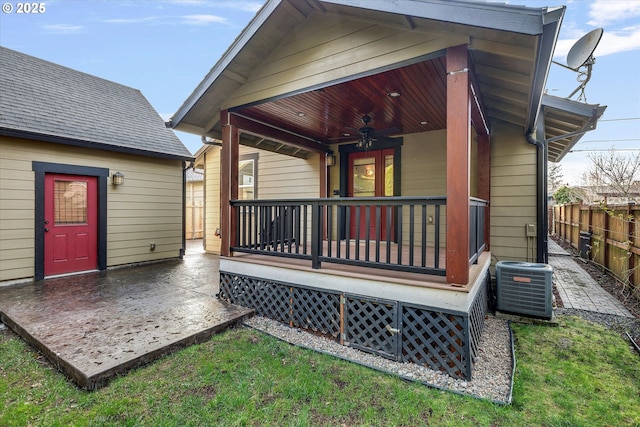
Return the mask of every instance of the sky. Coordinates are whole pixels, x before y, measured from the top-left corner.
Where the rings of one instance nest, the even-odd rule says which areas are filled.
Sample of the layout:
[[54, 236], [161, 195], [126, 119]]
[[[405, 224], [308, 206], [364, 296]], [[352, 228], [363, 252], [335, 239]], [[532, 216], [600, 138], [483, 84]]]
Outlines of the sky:
[[[166, 121], [173, 115], [259, 10], [265, 1], [257, 0], [55, 0], [36, 2], [38, 9], [30, 7], [35, 3], [0, 0], [0, 45], [20, 52], [139, 89]], [[620, 155], [636, 154], [640, 149], [640, 0], [504, 0], [498, 2], [535, 7], [567, 6], [554, 57], [555, 61], [566, 64], [566, 54], [578, 39], [595, 28], [604, 28], [604, 34], [596, 50], [592, 76], [585, 89], [586, 102], [608, 106], [596, 129], [586, 134], [560, 164], [564, 182], [579, 186], [582, 174], [592, 164], [587, 156], [614, 148]], [[545, 89], [553, 96], [568, 97], [579, 85], [578, 74], [553, 63]], [[199, 136], [175, 132], [192, 154], [201, 147]]]

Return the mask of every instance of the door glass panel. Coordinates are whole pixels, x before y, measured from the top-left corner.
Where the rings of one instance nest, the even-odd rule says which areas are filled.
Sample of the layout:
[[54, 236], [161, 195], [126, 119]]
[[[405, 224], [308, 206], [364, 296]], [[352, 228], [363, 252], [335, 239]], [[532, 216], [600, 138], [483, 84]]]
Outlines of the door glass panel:
[[368, 157], [366, 158], [362, 158], [354, 159], [353, 166], [353, 197], [375, 197], [375, 157]]
[[385, 165], [384, 174], [384, 196], [394, 196], [394, 166], [393, 155], [386, 155], [384, 158]]
[[87, 224], [87, 183], [82, 181], [72, 181], [54, 180], [54, 220], [56, 225]]

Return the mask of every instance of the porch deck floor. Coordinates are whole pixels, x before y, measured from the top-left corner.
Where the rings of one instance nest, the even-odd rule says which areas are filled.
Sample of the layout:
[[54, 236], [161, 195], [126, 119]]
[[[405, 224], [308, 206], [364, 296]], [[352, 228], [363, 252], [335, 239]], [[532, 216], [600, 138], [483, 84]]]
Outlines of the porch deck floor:
[[[230, 259], [237, 261], [293, 269], [297, 270], [330, 274], [347, 277], [354, 277], [385, 281], [413, 286], [417, 286], [462, 291], [469, 290], [476, 281], [481, 270], [477, 265], [470, 265], [469, 280], [467, 284], [453, 286], [446, 281], [446, 277], [428, 274], [400, 271], [385, 269], [383, 265], [379, 268], [374, 268], [341, 264], [326, 261], [321, 263], [321, 268], [317, 270], [313, 269], [310, 260], [284, 257], [278, 256], [278, 252], [274, 251], [269, 255], [241, 253], [236, 251]], [[398, 256], [398, 245], [391, 243], [389, 247], [391, 264], [395, 264]], [[433, 263], [435, 247], [427, 247], [426, 267], [434, 267]], [[446, 269], [446, 250], [442, 247], [439, 252], [439, 268]], [[420, 247], [414, 247], [414, 265], [420, 266], [422, 262], [420, 258]], [[409, 259], [410, 249], [406, 245], [402, 247], [402, 258], [406, 264]], [[355, 241], [350, 241], [350, 259], [356, 259]], [[382, 261], [386, 259], [386, 243], [381, 243], [380, 257]], [[340, 248], [341, 257], [346, 258], [346, 241], [341, 241]], [[360, 260], [365, 260], [365, 243], [360, 242]], [[328, 243], [325, 239], [323, 243], [323, 255], [328, 255]], [[370, 260], [375, 261], [374, 243], [371, 243]], [[337, 255], [337, 246], [334, 240], [331, 248], [333, 256]], [[483, 252], [480, 257], [490, 256], [490, 252]], [[307, 254], [311, 254], [311, 248], [307, 247]], [[298, 251], [303, 252], [301, 246]], [[289, 249], [285, 246], [285, 252]], [[295, 254], [295, 248], [291, 249]]]
[[183, 261], [169, 261], [141, 266], [116, 269], [101, 273], [93, 273], [49, 279], [44, 281], [0, 288], [0, 319], [27, 342], [40, 351], [59, 369], [84, 389], [93, 390], [105, 385], [110, 379], [131, 369], [150, 362], [171, 351], [206, 340], [216, 333], [252, 314], [253, 310], [225, 303], [214, 296], [218, 290], [217, 271], [219, 257], [202, 253], [192, 254], [188, 251]]

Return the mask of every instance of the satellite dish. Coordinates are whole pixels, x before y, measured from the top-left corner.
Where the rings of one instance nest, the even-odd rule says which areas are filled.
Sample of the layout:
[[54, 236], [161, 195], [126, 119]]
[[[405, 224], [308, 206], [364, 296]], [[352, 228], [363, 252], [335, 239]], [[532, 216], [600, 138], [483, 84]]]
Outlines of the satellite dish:
[[588, 62], [593, 60], [593, 54], [603, 34], [603, 28], [598, 28], [591, 31], [582, 37], [572, 46], [567, 55], [567, 66], [573, 70], [577, 70]]
[[585, 91], [584, 90], [591, 77], [592, 68], [595, 61], [593, 54], [603, 34], [603, 29], [599, 28], [591, 31], [582, 37], [572, 46], [567, 55], [567, 65], [562, 64], [555, 61], [551, 62], [578, 73], [577, 81], [581, 84], [566, 98], [571, 99], [576, 93], [580, 92], [578, 100], [586, 101]]

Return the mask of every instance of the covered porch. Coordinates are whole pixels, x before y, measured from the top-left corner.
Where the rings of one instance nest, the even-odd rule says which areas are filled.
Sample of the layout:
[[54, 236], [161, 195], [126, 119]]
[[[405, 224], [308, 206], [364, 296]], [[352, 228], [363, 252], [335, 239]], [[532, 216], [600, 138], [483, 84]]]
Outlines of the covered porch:
[[[219, 175], [220, 297], [285, 323], [331, 337], [345, 344], [398, 360], [423, 364], [455, 377], [470, 378], [488, 304], [488, 288], [493, 247], [513, 258], [527, 258], [529, 245], [542, 252], [544, 228], [535, 228], [538, 178], [544, 175], [538, 147], [527, 138], [543, 130], [540, 110], [545, 82], [564, 9], [528, 8], [470, 2], [437, 2], [408, 0], [399, 3], [331, 0], [269, 1], [171, 119], [169, 126], [202, 135], [205, 142], [219, 145]], [[249, 148], [259, 151], [259, 177], [239, 172]], [[300, 160], [296, 166], [262, 152]], [[532, 223], [538, 235], [525, 235], [525, 225]], [[255, 191], [239, 190], [250, 185]]]
[[[220, 113], [221, 133], [221, 256], [226, 257], [247, 254], [293, 259], [307, 260], [313, 269], [321, 269], [324, 263], [350, 265], [358, 267], [425, 274], [425, 282], [432, 276], [442, 277], [453, 287], [466, 287], [469, 283], [469, 271], [480, 255], [489, 248], [491, 172], [491, 139], [487, 115], [474, 75], [467, 46], [459, 45], [440, 52], [431, 59], [419, 62], [419, 67], [444, 67], [438, 88], [446, 101], [429, 106], [430, 99], [419, 99], [420, 104], [437, 111], [439, 126], [445, 126], [446, 151], [441, 161], [446, 165], [443, 176], [436, 178], [444, 183], [444, 195], [423, 191], [411, 197], [400, 171], [402, 167], [403, 122], [389, 119], [387, 129], [377, 132], [366, 123], [353, 136], [336, 127], [335, 137], [325, 135], [324, 142], [317, 139], [327, 125], [320, 117], [322, 107], [312, 91], [258, 104], [225, 110]], [[252, 143], [287, 155], [318, 159], [317, 190], [320, 198], [240, 200], [239, 146]], [[412, 96], [410, 82], [401, 76], [402, 71], [394, 70], [324, 88], [323, 93], [332, 92], [327, 100], [337, 107], [353, 97], [379, 98], [379, 105], [363, 107], [357, 111], [382, 110], [395, 101], [392, 96], [375, 94], [368, 87], [401, 87], [405, 96]], [[311, 126], [291, 123], [276, 112], [283, 103], [304, 117], [314, 115]], [[357, 176], [377, 168], [379, 172], [371, 172], [371, 191], [358, 189]], [[373, 163], [360, 167], [356, 160], [386, 156], [386, 164]], [[280, 141], [289, 148], [280, 150], [266, 145], [263, 141]], [[416, 171], [415, 177], [428, 180], [428, 174]], [[338, 150], [340, 167], [332, 167]], [[412, 113], [411, 119], [417, 121], [420, 113]]]

